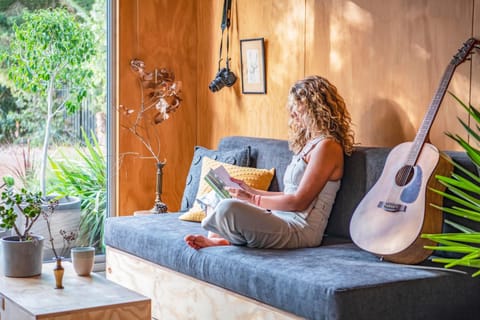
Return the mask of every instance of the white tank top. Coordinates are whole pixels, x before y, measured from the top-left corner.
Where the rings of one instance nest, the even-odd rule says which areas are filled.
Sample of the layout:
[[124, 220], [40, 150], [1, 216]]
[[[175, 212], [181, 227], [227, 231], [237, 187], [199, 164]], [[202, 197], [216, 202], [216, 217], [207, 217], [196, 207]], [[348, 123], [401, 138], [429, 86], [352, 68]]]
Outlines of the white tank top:
[[[312, 212], [320, 214], [328, 220], [337, 192], [340, 187], [340, 180], [336, 181], [328, 181], [322, 190], [305, 211], [288, 212], [275, 210], [275, 213], [282, 215], [283, 214], [291, 215], [292, 213], [306, 220]], [[301, 180], [305, 172], [307, 165], [304, 159], [305, 155], [313, 149], [317, 143], [318, 143], [327, 137], [324, 136], [320, 136], [308, 142], [304, 147], [301, 152], [293, 156], [291, 162], [286, 169], [284, 177], [284, 194], [292, 194], [296, 192], [299, 186]]]

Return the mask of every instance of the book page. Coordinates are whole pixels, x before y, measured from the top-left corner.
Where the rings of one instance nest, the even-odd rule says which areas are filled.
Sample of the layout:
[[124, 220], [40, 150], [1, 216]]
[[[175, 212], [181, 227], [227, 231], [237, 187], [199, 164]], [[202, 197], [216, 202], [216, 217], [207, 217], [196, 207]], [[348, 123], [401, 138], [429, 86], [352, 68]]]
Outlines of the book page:
[[223, 166], [220, 166], [213, 170], [213, 171], [219, 180], [223, 183], [224, 187], [229, 187], [234, 188], [241, 189], [241, 186], [231, 180], [231, 176], [229, 174]]
[[208, 173], [205, 175], [204, 179], [217, 194], [221, 199], [225, 199], [230, 198], [230, 194], [228, 192], [224, 187], [224, 183], [220, 180], [212, 169], [210, 169]]

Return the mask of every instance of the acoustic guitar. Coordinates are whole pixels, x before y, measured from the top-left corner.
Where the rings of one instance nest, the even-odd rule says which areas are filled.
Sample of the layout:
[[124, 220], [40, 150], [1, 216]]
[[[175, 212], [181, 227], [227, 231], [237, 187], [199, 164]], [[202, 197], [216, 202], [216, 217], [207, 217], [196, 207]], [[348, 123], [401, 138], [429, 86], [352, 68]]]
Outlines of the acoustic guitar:
[[357, 206], [350, 222], [350, 232], [353, 242], [359, 247], [389, 261], [407, 264], [416, 264], [426, 259], [433, 251], [424, 249], [424, 245], [433, 245], [432, 241], [419, 237], [423, 233], [438, 233], [442, 231], [443, 217], [441, 210], [435, 208], [429, 204], [442, 205], [443, 197], [429, 189], [446, 190], [434, 176], [439, 175], [450, 175], [453, 169], [446, 155], [441, 155], [435, 146], [428, 142], [428, 134], [456, 67], [465, 61], [474, 47], [478, 47], [479, 41], [474, 38], [469, 38], [448, 65], [419, 130], [413, 142], [407, 142], [399, 144], [390, 151], [380, 177]]

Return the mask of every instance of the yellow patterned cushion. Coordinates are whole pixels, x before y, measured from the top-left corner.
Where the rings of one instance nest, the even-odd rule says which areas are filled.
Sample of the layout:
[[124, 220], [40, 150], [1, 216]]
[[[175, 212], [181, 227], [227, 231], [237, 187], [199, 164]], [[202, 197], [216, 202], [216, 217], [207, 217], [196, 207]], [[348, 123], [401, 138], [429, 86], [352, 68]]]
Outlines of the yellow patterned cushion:
[[[205, 156], [202, 160], [202, 165], [200, 177], [199, 187], [196, 197], [196, 199], [208, 193], [212, 190], [204, 178], [210, 169], [214, 169], [222, 165], [231, 176], [244, 181], [248, 185], [253, 188], [261, 190], [267, 190], [275, 173], [275, 169], [260, 169], [233, 165], [214, 160]], [[200, 222], [205, 217], [205, 213], [198, 203], [199, 202], [195, 202], [191, 209], [178, 218], [182, 220]]]

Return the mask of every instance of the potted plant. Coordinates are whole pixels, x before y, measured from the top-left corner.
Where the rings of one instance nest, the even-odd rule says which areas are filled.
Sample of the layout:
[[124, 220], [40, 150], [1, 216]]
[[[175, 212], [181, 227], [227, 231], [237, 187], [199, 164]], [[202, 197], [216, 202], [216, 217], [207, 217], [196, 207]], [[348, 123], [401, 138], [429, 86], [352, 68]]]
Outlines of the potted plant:
[[[65, 9], [61, 8], [45, 9], [25, 13], [19, 25], [14, 25], [14, 36], [2, 58], [8, 69], [8, 78], [11, 82], [9, 86], [17, 93], [28, 97], [38, 112], [45, 115], [43, 143], [41, 153], [39, 171], [39, 189], [43, 195], [47, 195], [46, 184], [46, 173], [52, 122], [57, 115], [74, 112], [79, 109], [80, 104], [85, 97], [90, 86], [93, 73], [89, 63], [95, 53], [95, 38], [92, 32], [81, 24], [75, 16]], [[55, 220], [67, 215], [70, 221], [72, 212], [78, 216], [74, 219], [79, 223], [80, 217], [80, 199], [71, 194], [60, 199]], [[46, 237], [46, 227], [44, 223], [42, 232]], [[69, 210], [67, 214], [60, 214], [64, 209]]]
[[1, 194], [0, 207], [0, 227], [9, 230], [13, 230], [15, 235], [8, 236], [0, 238], [3, 250], [3, 270], [5, 275], [11, 277], [25, 277], [34, 276], [40, 274], [42, 270], [44, 237], [39, 235], [35, 235], [30, 232], [32, 228], [46, 210], [53, 212], [54, 206], [46, 203], [42, 196], [41, 192], [31, 192], [23, 188], [18, 192], [14, 189], [14, 179], [11, 177], [4, 177], [3, 182], [0, 186], [3, 190]]
[[426, 249], [441, 251], [449, 253], [450, 257], [441, 257], [433, 258], [434, 262], [442, 263], [446, 268], [450, 268], [459, 266], [477, 269], [479, 270], [472, 274], [473, 277], [480, 275], [480, 237], [480, 225], [477, 223], [480, 222], [480, 178], [478, 174], [480, 166], [480, 151], [477, 147], [480, 143], [480, 111], [471, 105], [468, 106], [456, 96], [450, 93], [459, 104], [466, 110], [469, 115], [475, 122], [476, 126], [470, 126], [459, 118], [461, 124], [475, 144], [466, 140], [457, 134], [446, 132], [447, 136], [455, 141], [463, 148], [470, 159], [477, 168], [477, 173], [473, 173], [460, 164], [450, 160], [459, 173], [454, 173], [450, 176], [435, 176], [446, 187], [448, 191], [433, 190], [454, 203], [450, 206], [438, 206], [431, 204], [449, 214], [460, 217], [464, 219], [471, 224], [469, 228], [463, 223], [459, 223], [446, 218], [445, 223], [456, 232], [446, 232], [439, 234], [423, 234], [422, 237], [430, 239], [441, 245], [439, 246], [426, 246]]

